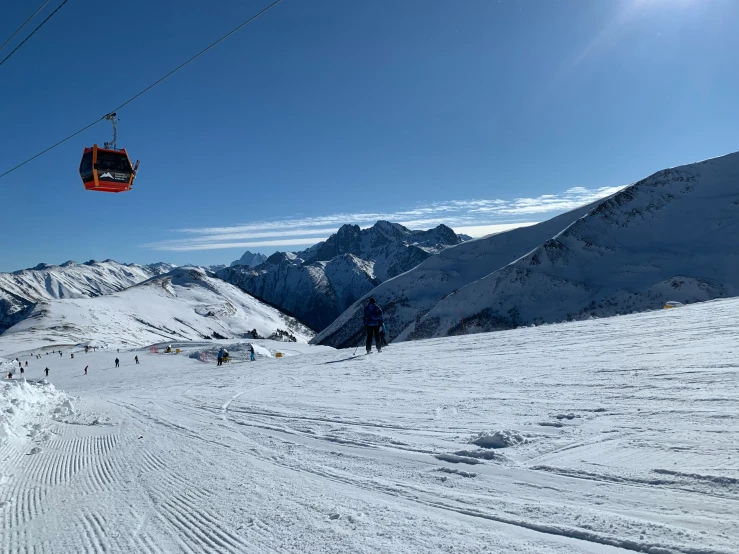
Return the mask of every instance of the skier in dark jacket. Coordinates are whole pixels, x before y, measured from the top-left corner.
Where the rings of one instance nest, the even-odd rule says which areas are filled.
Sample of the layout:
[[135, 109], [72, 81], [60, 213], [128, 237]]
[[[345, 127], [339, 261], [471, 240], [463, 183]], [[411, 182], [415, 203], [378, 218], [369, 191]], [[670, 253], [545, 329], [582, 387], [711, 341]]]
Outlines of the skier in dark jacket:
[[368, 305], [364, 308], [364, 324], [367, 330], [366, 351], [368, 354], [371, 352], [372, 340], [374, 334], [376, 347], [379, 353], [381, 350], [381, 341], [379, 332], [383, 321], [382, 310], [376, 303], [374, 297], [370, 297]]

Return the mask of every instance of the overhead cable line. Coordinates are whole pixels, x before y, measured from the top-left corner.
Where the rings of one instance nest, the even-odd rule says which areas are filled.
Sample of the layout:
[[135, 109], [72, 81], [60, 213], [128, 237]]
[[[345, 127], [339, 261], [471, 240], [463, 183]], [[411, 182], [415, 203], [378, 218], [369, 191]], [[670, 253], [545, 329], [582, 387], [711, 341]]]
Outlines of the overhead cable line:
[[18, 35], [23, 28], [48, 4], [50, 0], [45, 0], [43, 4], [18, 28], [0, 47], [0, 51], [14, 38]]
[[211, 49], [244, 27], [252, 22], [282, 1], [283, 0], [276, 0], [269, 5], [211, 44], [165, 75], [127, 100], [119, 106], [111, 110], [105, 115], [49, 147], [12, 168], [0, 174], [0, 179], [69, 140], [89, 129], [101, 121], [105, 120], [108, 114], [118, 111], [138, 98]]
[[44, 21], [40, 24], [12, 51], [0, 62], [0, 67], [19, 49], [48, 21], [66, 4], [68, 0], [64, 0]]

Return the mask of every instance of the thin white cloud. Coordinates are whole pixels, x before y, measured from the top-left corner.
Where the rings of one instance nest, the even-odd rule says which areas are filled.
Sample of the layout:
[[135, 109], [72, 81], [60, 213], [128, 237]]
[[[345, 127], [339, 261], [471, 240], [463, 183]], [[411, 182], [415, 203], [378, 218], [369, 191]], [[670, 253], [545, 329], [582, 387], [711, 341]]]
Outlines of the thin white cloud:
[[[163, 240], [141, 245], [146, 248], [168, 251], [188, 251], [310, 245], [319, 242], [345, 224], [355, 224], [365, 228], [380, 220], [396, 222], [413, 229], [424, 229], [444, 224], [462, 233], [479, 236], [535, 223], [529, 215], [540, 221], [546, 218], [544, 214], [551, 214], [564, 212], [616, 193], [624, 187], [608, 187], [596, 189], [573, 187], [562, 193], [512, 199], [479, 199], [439, 202], [393, 212], [374, 212], [340, 213], [313, 217], [253, 222], [232, 226], [176, 229], [172, 231], [180, 234], [181, 238]], [[469, 233], [462, 229], [475, 229]]]
[[191, 244], [193, 245], [168, 245], [164, 247], [153, 247], [158, 250], [177, 251], [192, 251], [221, 249], [240, 248], [255, 248], [262, 247], [304, 245], [312, 245], [318, 242], [324, 241], [329, 237], [323, 237], [319, 238], [299, 238], [279, 240], [243, 242], [223, 243]]
[[474, 238], [478, 238], [511, 230], [522, 227], [526, 227], [539, 223], [535, 221], [533, 222], [526, 222], [501, 224], [470, 226], [454, 227], [454, 231], [458, 234], [465, 234]]
[[[205, 234], [199, 237], [194, 237], [183, 239], [175, 239], [162, 242], [157, 242], [141, 245], [155, 249], [163, 244], [174, 246], [192, 245], [240, 240], [251, 239], [304, 236], [321, 235], [330, 235], [336, 231], [336, 227], [313, 229], [303, 229], [299, 228], [288, 231], [270, 231], [256, 232], [258, 231], [247, 232], [242, 229], [238, 232], [234, 231], [238, 228], [234, 227], [232, 232], [213, 233]], [[307, 239], [309, 241], [318, 242], [325, 239], [317, 238]], [[295, 244], [291, 242], [288, 244]]]

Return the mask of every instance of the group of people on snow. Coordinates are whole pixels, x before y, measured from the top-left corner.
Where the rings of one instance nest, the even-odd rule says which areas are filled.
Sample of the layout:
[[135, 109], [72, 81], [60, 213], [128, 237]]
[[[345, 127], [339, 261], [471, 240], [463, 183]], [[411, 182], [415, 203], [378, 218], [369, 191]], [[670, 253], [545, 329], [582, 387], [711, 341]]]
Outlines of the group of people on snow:
[[[21, 377], [24, 377], [25, 369], [28, 365], [28, 361], [25, 361], [25, 366], [17, 357], [15, 361], [19, 364], [19, 370]], [[115, 363], [116, 368], [120, 367], [120, 360], [116, 356]], [[50, 369], [47, 366], [44, 370], [45, 376], [48, 377]], [[13, 379], [13, 372], [9, 371], [7, 375], [7, 379]], [[135, 365], [140, 363], [138, 355], [135, 355]], [[84, 375], [88, 375], [89, 364], [84, 369]], [[40, 358], [40, 355], [34, 355], [35, 357]], [[61, 350], [58, 354], [62, 355]], [[74, 356], [72, 353], [72, 359]]]
[[[230, 357], [228, 350], [222, 347], [217, 354], [217, 365], [220, 366], [224, 363], [226, 363], [229, 361]], [[253, 345], [250, 344], [248, 349], [249, 357], [250, 361], [256, 361], [255, 356], [255, 351]]]

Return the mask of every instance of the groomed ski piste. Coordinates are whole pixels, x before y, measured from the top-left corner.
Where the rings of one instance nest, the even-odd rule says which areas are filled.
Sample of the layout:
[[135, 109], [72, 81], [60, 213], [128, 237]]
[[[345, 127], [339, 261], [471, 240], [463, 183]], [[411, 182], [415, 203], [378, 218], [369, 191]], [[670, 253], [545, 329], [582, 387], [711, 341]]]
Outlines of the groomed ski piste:
[[626, 316], [392, 345], [378, 355], [299, 344], [256, 341], [258, 361], [246, 362], [246, 347], [229, 343], [235, 359], [222, 367], [199, 361], [197, 352], [218, 347], [219, 342], [181, 343], [181, 354], [151, 353], [149, 349], [84, 351], [80, 346], [62, 346], [63, 356], [18, 343], [2, 336], [5, 371], [29, 360], [24, 379], [0, 380], [0, 543], [3, 553], [164, 552], [465, 552], [715, 554], [739, 552], [739, 298]]

